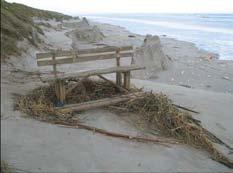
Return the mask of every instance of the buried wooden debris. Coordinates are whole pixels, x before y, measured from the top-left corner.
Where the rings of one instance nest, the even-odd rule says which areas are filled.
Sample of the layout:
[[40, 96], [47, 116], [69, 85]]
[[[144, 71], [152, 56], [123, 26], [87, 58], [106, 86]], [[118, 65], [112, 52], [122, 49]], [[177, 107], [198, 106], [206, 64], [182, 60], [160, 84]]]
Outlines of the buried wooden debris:
[[116, 84], [110, 80], [109, 80], [103, 76], [101, 75], [96, 75], [99, 77], [105, 81], [106, 81], [113, 85], [113, 86], [121, 91], [129, 93], [127, 92], [130, 92], [126, 89]]
[[60, 127], [70, 128], [85, 129], [91, 131], [95, 132], [93, 133], [98, 133], [113, 137], [122, 138], [130, 140], [133, 140], [145, 142], [150, 142], [157, 143], [164, 146], [171, 147], [167, 144], [176, 144], [180, 143], [180, 141], [173, 139], [174, 140], [169, 139], [165, 139], [152, 137], [146, 137], [134, 136], [126, 134], [119, 133], [107, 131], [107, 130], [102, 129], [94, 127], [80, 123], [76, 123], [71, 125], [70, 123], [66, 122], [58, 122], [54, 124], [56, 124], [62, 126]]
[[[85, 92], [85, 87], [82, 82], [83, 81], [76, 81], [76, 84], [73, 85], [67, 89], [66, 94], [67, 95], [72, 94], [72, 91], [79, 86], [80, 87], [81, 85], [84, 90], [82, 91]], [[84, 77], [84, 79], [85, 79], [85, 78]]]

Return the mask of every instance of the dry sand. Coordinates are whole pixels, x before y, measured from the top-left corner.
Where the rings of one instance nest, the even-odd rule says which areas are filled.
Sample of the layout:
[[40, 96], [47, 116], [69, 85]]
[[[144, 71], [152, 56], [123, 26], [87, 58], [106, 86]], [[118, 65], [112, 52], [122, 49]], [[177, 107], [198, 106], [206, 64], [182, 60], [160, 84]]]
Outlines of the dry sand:
[[[33, 172], [65, 172], [114, 171], [135, 171], [139, 172], [152, 171], [162, 171], [169, 172], [173, 171], [192, 172], [230, 172], [233, 171], [223, 165], [210, 159], [207, 153], [185, 145], [173, 145], [169, 148], [155, 144], [132, 142], [91, 133], [84, 130], [68, 129], [30, 119], [24, 118], [21, 112], [13, 110], [13, 94], [24, 94], [36, 87], [42, 85], [37, 74], [32, 74], [17, 70], [35, 71], [39, 70], [36, 66], [35, 53], [52, 48], [78, 48], [95, 47], [99, 45], [133, 45], [139, 48], [143, 43], [145, 36], [136, 35], [129, 32], [121, 27], [90, 22], [91, 25], [96, 24], [105, 37], [100, 41], [96, 42], [83, 41], [74, 43], [68, 33], [74, 29], [79, 24], [71, 24], [79, 21], [67, 21], [63, 26], [60, 22], [49, 21], [53, 28], [47, 28], [44, 36], [45, 44], [38, 49], [32, 47], [25, 42], [20, 43], [21, 46], [28, 46], [28, 51], [23, 54], [21, 58], [12, 57], [6, 64], [1, 64], [2, 81], [1, 84], [1, 144], [2, 150], [1, 155], [2, 159], [6, 160], [16, 168]], [[201, 121], [203, 126], [209, 130], [233, 148], [233, 107], [233, 62], [227, 61], [220, 61], [215, 59], [209, 60], [207, 59], [211, 53], [196, 48], [194, 44], [169, 38], [161, 38], [161, 47], [170, 62], [167, 70], [157, 71], [147, 80], [133, 79], [133, 84], [146, 90], [151, 90], [168, 94], [175, 103], [197, 110], [201, 113], [193, 116]], [[141, 134], [140, 130], [136, 128], [123, 117], [105, 110], [98, 109], [88, 111], [81, 115], [83, 121], [92, 125], [103, 128], [107, 130], [118, 131], [131, 134]], [[67, 65], [60, 69], [65, 71], [84, 70], [91, 68], [102, 68], [114, 65], [115, 61], [97, 62], [72, 65]], [[221, 146], [222, 151], [224, 151], [228, 157], [232, 158], [232, 154], [227, 150]], [[126, 59], [121, 63], [131, 63], [131, 59]], [[43, 68], [43, 70], [50, 70], [50, 68]], [[108, 75], [109, 78], [113, 78], [113, 75]], [[133, 35], [136, 37], [128, 37]]]

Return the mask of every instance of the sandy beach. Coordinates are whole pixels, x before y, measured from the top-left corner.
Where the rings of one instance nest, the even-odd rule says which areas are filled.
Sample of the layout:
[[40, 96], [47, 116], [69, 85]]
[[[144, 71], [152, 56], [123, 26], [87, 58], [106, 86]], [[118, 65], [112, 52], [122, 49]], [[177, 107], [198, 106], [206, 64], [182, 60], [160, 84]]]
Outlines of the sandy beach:
[[[201, 121], [202, 126], [214, 134], [228, 145], [233, 148], [233, 72], [233, 61], [218, 60], [218, 55], [198, 48], [192, 43], [178, 40], [164, 36], [145, 36], [132, 33], [121, 27], [92, 21], [70, 20], [59, 22], [38, 20], [34, 22], [50, 23], [51, 27], [42, 26], [45, 36], [39, 35], [44, 42], [37, 48], [32, 46], [26, 41], [19, 42], [18, 46], [27, 50], [19, 57], [12, 57], [1, 65], [2, 80], [1, 85], [1, 95], [2, 99], [1, 108], [1, 144], [2, 150], [1, 157], [13, 164], [16, 168], [32, 172], [51, 172], [59, 170], [61, 172], [89, 172], [93, 171], [106, 172], [110, 171], [127, 172], [146, 172], [151, 171], [168, 172], [172, 171], [191, 172], [232, 172], [229, 168], [211, 159], [206, 152], [185, 145], [177, 144], [167, 147], [149, 143], [141, 143], [112, 138], [79, 129], [69, 129], [27, 118], [19, 111], [14, 110], [14, 94], [25, 94], [39, 86], [45, 85], [40, 80], [39, 72], [52, 71], [49, 67], [41, 68], [37, 67], [35, 54], [39, 52], [46, 52], [50, 49], [81, 49], [105, 46], [115, 46], [132, 45], [135, 49], [134, 62], [128, 58], [122, 60], [122, 64], [139, 63], [146, 66], [146, 71], [133, 74], [132, 84], [147, 91], [162, 92], [167, 95], [175, 103], [200, 112], [200, 114], [192, 114], [193, 117]], [[86, 123], [108, 130], [122, 132], [135, 135], [142, 133], [124, 116], [120, 116], [107, 110], [98, 109], [84, 112], [81, 116]], [[116, 63], [112, 60], [80, 63], [58, 67], [59, 71], [71, 72], [76, 71], [83, 71], [91, 69], [111, 67]], [[228, 157], [233, 159], [232, 150], [219, 144], [218, 148]], [[110, 79], [114, 79], [115, 75], [105, 75]], [[144, 55], [142, 60], [139, 55]]]

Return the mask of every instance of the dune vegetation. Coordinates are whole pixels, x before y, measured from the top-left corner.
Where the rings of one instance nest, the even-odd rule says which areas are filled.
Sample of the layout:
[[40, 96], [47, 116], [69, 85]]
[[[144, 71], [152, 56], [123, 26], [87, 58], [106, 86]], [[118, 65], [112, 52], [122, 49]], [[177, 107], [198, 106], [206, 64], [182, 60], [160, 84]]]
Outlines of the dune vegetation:
[[59, 21], [72, 18], [71, 16], [65, 15], [60, 13], [32, 8], [25, 5], [20, 4], [16, 3], [9, 3], [3, 0], [1, 0], [1, 55], [1, 60], [3, 60], [9, 56], [10, 55], [20, 55], [20, 54], [22, 50], [18, 49], [17, 46], [17, 41], [20, 41], [24, 39], [27, 39], [32, 45], [37, 46], [34, 40], [38, 33], [43, 34], [43, 32], [41, 28], [37, 24], [33, 22], [33, 17], [36, 17], [47, 20], [52, 19], [56, 19], [54, 20]]

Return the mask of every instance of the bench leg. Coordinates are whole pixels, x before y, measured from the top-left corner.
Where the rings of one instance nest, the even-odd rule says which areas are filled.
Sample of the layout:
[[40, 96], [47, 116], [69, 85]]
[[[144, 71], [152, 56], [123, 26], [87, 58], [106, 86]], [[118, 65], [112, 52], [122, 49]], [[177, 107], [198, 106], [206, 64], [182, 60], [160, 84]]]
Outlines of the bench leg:
[[122, 84], [122, 77], [121, 73], [117, 72], [119, 73], [116, 73], [116, 85], [121, 86]]
[[64, 105], [66, 95], [65, 90], [64, 80], [56, 80], [55, 85], [55, 91], [58, 103], [57, 101], [56, 106], [60, 107]]
[[130, 71], [126, 72], [124, 74], [124, 88], [126, 89], [130, 89]]

